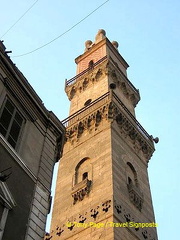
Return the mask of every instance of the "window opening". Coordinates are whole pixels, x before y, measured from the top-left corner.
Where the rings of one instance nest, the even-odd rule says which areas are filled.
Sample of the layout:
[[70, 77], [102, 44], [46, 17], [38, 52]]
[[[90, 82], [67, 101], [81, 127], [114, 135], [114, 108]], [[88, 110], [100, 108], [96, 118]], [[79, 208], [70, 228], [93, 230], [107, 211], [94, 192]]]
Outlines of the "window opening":
[[132, 185], [132, 181], [130, 177], [128, 177], [128, 184], [131, 185]]
[[9, 99], [7, 99], [5, 103], [4, 107], [1, 113], [0, 120], [0, 133], [3, 135], [13, 148], [15, 148], [18, 140], [19, 134], [20, 136], [20, 131], [22, 127], [24, 119], [23, 118], [20, 114], [19, 112]]
[[82, 180], [84, 180], [88, 178], [88, 172], [84, 172], [82, 176]]
[[86, 106], [90, 104], [92, 100], [93, 99], [88, 99], [84, 104], [84, 106]]
[[88, 66], [91, 70], [92, 68], [93, 70], [94, 64], [93, 60], [91, 60], [88, 65]]

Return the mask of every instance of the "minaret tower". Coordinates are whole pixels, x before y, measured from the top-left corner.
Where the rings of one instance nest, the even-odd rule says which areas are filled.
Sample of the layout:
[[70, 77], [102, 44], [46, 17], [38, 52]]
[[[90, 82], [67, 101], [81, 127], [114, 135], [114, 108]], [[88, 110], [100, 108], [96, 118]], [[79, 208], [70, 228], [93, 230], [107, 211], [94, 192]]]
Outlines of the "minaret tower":
[[[127, 78], [127, 72], [128, 65], [118, 51], [118, 43], [109, 41], [104, 30], [99, 30], [94, 42], [88, 40], [85, 44], [85, 52], [75, 59], [77, 66], [77, 76], [65, 82], [65, 90], [71, 103], [70, 108], [70, 116], [64, 122], [66, 129], [66, 140], [59, 168], [50, 234], [46, 235], [45, 239], [58, 240], [58, 239], [79, 240], [85, 239], [90, 240], [97, 240], [101, 239], [110, 240], [134, 240], [140, 239], [157, 240], [157, 234], [150, 189], [147, 170], [149, 160], [154, 152], [154, 144], [158, 139], [153, 139], [144, 129], [136, 119], [135, 114], [135, 107], [140, 99], [139, 92]], [[146, 223], [143, 226], [138, 223]]]

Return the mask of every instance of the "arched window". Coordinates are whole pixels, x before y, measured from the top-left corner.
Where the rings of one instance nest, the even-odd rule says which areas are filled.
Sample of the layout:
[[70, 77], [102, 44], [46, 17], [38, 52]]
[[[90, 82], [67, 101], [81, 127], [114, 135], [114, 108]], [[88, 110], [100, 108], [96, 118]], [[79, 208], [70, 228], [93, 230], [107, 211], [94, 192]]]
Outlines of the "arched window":
[[133, 165], [129, 162], [127, 162], [126, 172], [127, 176], [127, 187], [129, 194], [130, 201], [141, 211], [143, 202], [143, 194], [139, 186], [138, 178], [137, 173]]
[[88, 172], [84, 172], [82, 175], [82, 180], [88, 179]]
[[75, 169], [74, 179], [73, 181], [72, 192], [72, 196], [74, 200], [73, 204], [76, 204], [76, 202], [81, 201], [83, 200], [85, 196], [88, 196], [91, 188], [92, 178], [92, 169], [91, 158], [90, 160], [87, 156], [86, 158], [83, 158], [77, 165]]
[[91, 163], [90, 165], [91, 160], [87, 157], [85, 158], [83, 158], [77, 165], [75, 169], [75, 174], [74, 185], [78, 184], [79, 183], [85, 179], [91, 178], [92, 169], [91, 168]]

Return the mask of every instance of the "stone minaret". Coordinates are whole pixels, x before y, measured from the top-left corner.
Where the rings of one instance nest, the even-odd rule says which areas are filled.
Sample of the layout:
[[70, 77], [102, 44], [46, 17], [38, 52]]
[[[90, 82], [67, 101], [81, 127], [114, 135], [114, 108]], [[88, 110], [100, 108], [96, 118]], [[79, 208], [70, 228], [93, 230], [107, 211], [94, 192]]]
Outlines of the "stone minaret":
[[[157, 235], [151, 195], [147, 170], [148, 163], [154, 151], [154, 142], [159, 141], [148, 134], [136, 119], [135, 114], [135, 108], [140, 99], [139, 92], [127, 78], [127, 72], [128, 64], [118, 51], [118, 43], [109, 41], [104, 30], [99, 30], [94, 42], [88, 40], [85, 44], [85, 49], [84, 53], [75, 59], [77, 66], [77, 76], [65, 82], [65, 90], [71, 103], [70, 110], [70, 115], [64, 122], [66, 129], [66, 140], [60, 165], [58, 174], [51, 228], [51, 232], [44, 238], [55, 240], [61, 239], [76, 240], [82, 239], [95, 240], [101, 239], [114, 240], [131, 240], [140, 239], [157, 240]], [[135, 223], [146, 223], [145, 227], [138, 225]]]

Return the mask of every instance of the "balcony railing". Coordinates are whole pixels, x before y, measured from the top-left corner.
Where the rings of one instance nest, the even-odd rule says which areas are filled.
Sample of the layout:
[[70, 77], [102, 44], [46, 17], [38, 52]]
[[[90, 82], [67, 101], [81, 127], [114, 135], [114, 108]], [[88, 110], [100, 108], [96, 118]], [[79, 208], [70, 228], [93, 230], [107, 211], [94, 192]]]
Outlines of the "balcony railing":
[[138, 92], [138, 88], [137, 90], [135, 87], [123, 72], [120, 68], [110, 56], [110, 59], [115, 68], [119, 69], [118, 70], [123, 76], [130, 87], [136, 92]]
[[145, 139], [148, 140], [151, 145], [153, 144], [153, 141], [152, 136], [150, 136], [147, 132], [136, 119], [133, 115], [127, 108], [124, 104], [114, 92], [112, 90], [112, 93], [108, 92], [103, 95], [94, 101], [89, 104], [88, 106], [84, 107], [73, 114], [67, 118], [62, 121], [63, 124], [66, 128], [71, 126], [82, 119], [89, 114], [90, 114], [94, 111], [99, 109], [102, 105], [103, 106], [111, 101], [115, 104], [117, 108], [119, 108], [124, 115], [130, 122], [134, 128], [135, 129], [140, 132]]
[[107, 55], [105, 56], [96, 62], [90, 67], [86, 69], [74, 77], [68, 80], [65, 80], [65, 87], [69, 86], [70, 85], [75, 83], [79, 77], [80, 77], [95, 67], [107, 59]]
[[88, 195], [89, 194], [92, 181], [87, 179], [87, 178], [85, 179], [79, 183], [75, 185], [72, 189], [72, 196], [74, 200], [73, 204], [74, 204], [78, 201], [82, 201], [84, 199], [85, 195]]
[[89, 113], [103, 105], [104, 105], [105, 102], [108, 102], [109, 96], [109, 92], [105, 93], [105, 94], [101, 96], [97, 99], [92, 102], [87, 106], [84, 107], [73, 114], [67, 118], [62, 121], [62, 122], [65, 127], [67, 127], [72, 124], [76, 122], [76, 119], [80, 120], [83, 117]]
[[136, 129], [138, 126], [138, 128], [144, 136], [152, 141], [152, 138], [142, 126], [133, 115], [127, 108], [123, 103], [113, 91], [113, 98], [118, 102], [122, 109], [124, 109], [124, 110], [130, 118], [131, 119], [133, 120], [132, 123]]
[[140, 211], [142, 210], [143, 198], [143, 194], [139, 188], [140, 187], [138, 187], [133, 184], [128, 184], [127, 187], [129, 192], [129, 196], [131, 201]]

